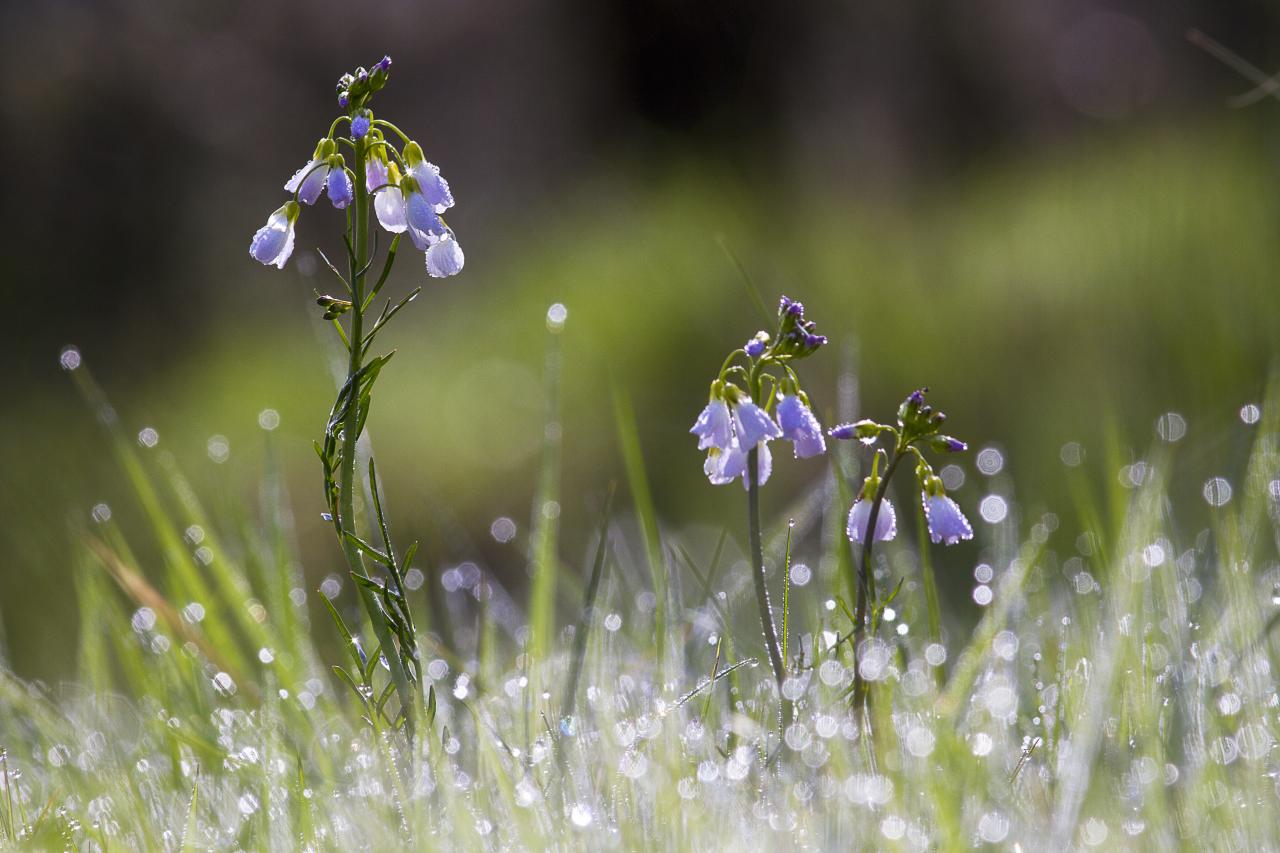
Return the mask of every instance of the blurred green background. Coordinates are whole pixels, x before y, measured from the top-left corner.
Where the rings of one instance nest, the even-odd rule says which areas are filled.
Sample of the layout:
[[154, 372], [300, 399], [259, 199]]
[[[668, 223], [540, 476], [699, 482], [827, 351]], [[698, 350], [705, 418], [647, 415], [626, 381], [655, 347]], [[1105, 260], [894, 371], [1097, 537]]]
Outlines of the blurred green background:
[[[314, 289], [331, 289], [313, 248], [334, 251], [342, 219], [323, 202], [303, 212], [295, 261], [282, 273], [251, 262], [246, 245], [333, 116], [332, 79], [387, 52], [396, 62], [377, 111], [416, 136], [452, 183], [458, 206], [449, 219], [468, 255], [458, 279], [427, 282], [418, 253], [405, 252], [387, 289], [427, 288], [380, 342], [401, 351], [381, 380], [370, 428], [401, 539], [448, 526], [462, 535], [434, 548], [430, 577], [462, 559], [479, 560], [520, 590], [526, 558], [488, 536], [492, 520], [507, 515], [526, 533], [538, 472], [548, 305], [564, 303], [562, 556], [580, 564], [604, 488], [623, 474], [612, 417], [612, 382], [633, 400], [658, 512], [669, 530], [721, 524], [743, 538], [741, 493], [707, 485], [689, 428], [723, 355], [761, 326], [728, 247], [770, 303], [782, 292], [799, 299], [835, 345], [805, 364], [806, 387], [829, 421], [841, 369], [855, 366], [863, 414], [886, 419], [906, 391], [926, 383], [959, 437], [1003, 448], [1013, 489], [1029, 512], [1066, 503], [1059, 448], [1070, 440], [1098, 450], [1109, 429], [1140, 454], [1161, 412], [1186, 416], [1191, 487], [1241, 452], [1240, 407], [1261, 395], [1276, 348], [1280, 246], [1280, 104], [1232, 110], [1226, 100], [1249, 85], [1186, 42], [1186, 27], [1200, 26], [1267, 69], [1280, 63], [1280, 16], [1267, 5], [988, 3], [944, 13], [926, 4], [852, 4], [780, 15], [772, 4], [658, 4], [642, 15], [623, 4], [388, 4], [376, 14], [333, 4], [221, 4], [46, 3], [0, 12], [0, 108], [5, 118], [0, 275], [10, 307], [8, 390], [0, 415], [0, 604], [5, 655], [20, 672], [56, 677], [69, 671], [73, 529], [102, 501], [127, 529], [139, 518], [98, 426], [57, 365], [62, 345], [77, 344], [131, 433], [151, 426], [160, 436], [147, 458], [170, 452], [201, 493], [256, 504], [269, 454], [284, 471], [311, 586], [342, 564], [320, 514], [319, 473], [311, 448], [332, 403], [334, 349], [312, 301]], [[764, 498], [768, 518], [822, 480], [826, 463], [780, 461]], [[962, 587], [977, 550], [971, 544], [947, 551], [942, 563]], [[972, 476], [957, 496], [972, 510], [985, 485]], [[231, 456], [219, 463], [208, 453], [210, 437], [225, 436]], [[257, 424], [263, 409], [278, 410], [281, 425], [268, 436]]]

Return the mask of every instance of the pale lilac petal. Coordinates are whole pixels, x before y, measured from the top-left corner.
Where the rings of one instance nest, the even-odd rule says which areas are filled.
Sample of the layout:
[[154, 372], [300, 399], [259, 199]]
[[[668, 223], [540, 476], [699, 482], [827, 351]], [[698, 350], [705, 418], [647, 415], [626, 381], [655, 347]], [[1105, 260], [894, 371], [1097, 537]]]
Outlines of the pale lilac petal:
[[366, 161], [366, 189], [371, 192], [387, 184], [389, 176], [387, 162], [376, 156], [371, 156]]
[[725, 400], [713, 400], [702, 410], [690, 432], [699, 437], [699, 450], [714, 447], [721, 449], [729, 448], [733, 439], [731, 413]]
[[734, 476], [726, 474], [726, 463], [729, 459], [729, 451], [723, 451], [716, 448], [711, 448], [704, 463], [704, 472], [712, 485], [722, 485], [732, 481]]
[[825, 453], [825, 440], [820, 425], [810, 409], [797, 396], [788, 395], [783, 397], [777, 408], [777, 417], [782, 437], [793, 442], [795, 458], [808, 458]]
[[747, 400], [737, 404], [733, 410], [734, 423], [739, 442], [746, 447], [754, 446], [760, 442], [780, 437], [782, 433], [780, 429], [762, 408]]
[[[850, 541], [859, 544], [865, 543], [867, 527], [870, 519], [871, 501], [867, 499], [858, 499], [849, 512], [846, 534]], [[886, 498], [882, 501], [876, 522], [875, 541], [889, 541], [896, 537], [896, 515], [892, 502]]]
[[384, 229], [392, 233], [402, 233], [408, 228], [405, 201], [400, 189], [396, 187], [386, 187], [374, 195], [374, 205], [375, 213], [379, 222]]
[[330, 173], [328, 184], [328, 195], [334, 207], [340, 209], [346, 208], [354, 199], [354, 192], [351, 180], [345, 169], [339, 168], [333, 168]]
[[[758, 453], [757, 468], [758, 485], [763, 486], [769, 479], [772, 469], [772, 457], [767, 442], [762, 441], [757, 446]], [[749, 489], [746, 460], [744, 455], [741, 475], [743, 482], [744, 489]]]
[[424, 251], [431, 245], [437, 242], [446, 234], [447, 230], [432, 206], [420, 192], [410, 192], [406, 200], [406, 217], [408, 229], [415, 246]]
[[417, 163], [408, 171], [417, 181], [424, 196], [433, 206], [436, 213], [441, 214], [454, 205], [454, 200], [447, 182], [441, 175], [438, 167], [424, 160]]
[[971, 525], [954, 500], [945, 495], [923, 496], [923, 503], [927, 524], [932, 542], [952, 545], [962, 540], [970, 540], [973, 536]]
[[327, 163], [321, 165], [303, 178], [297, 190], [298, 200], [311, 206], [318, 199], [325, 186], [331, 170]]
[[285, 191], [292, 193], [297, 192], [302, 181], [312, 169], [319, 165], [322, 161], [318, 158], [314, 158], [309, 161], [289, 179], [284, 186]]
[[250, 256], [264, 265], [274, 265], [281, 270], [292, 253], [295, 238], [294, 221], [288, 214], [288, 204], [273, 212], [266, 224], [256, 232], [251, 242]]
[[463, 252], [456, 240], [450, 237], [439, 241], [428, 248], [425, 257], [426, 268], [431, 277], [440, 278], [453, 276], [462, 270], [465, 260]]

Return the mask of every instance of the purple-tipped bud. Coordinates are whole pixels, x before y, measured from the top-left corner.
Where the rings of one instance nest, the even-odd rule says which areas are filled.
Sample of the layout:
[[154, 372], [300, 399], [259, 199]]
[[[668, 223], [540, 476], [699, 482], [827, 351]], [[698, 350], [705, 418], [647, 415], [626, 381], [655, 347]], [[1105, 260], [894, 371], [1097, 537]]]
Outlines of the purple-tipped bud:
[[804, 308], [803, 304], [797, 301], [793, 301], [786, 309], [787, 313], [797, 317], [802, 316], [804, 312]]
[[833, 427], [828, 430], [828, 435], [832, 438], [838, 440], [850, 440], [857, 437], [857, 424], [845, 423]]
[[364, 137], [369, 131], [371, 124], [370, 118], [366, 115], [361, 114], [355, 117], [351, 123], [351, 132], [352, 138], [357, 139]]
[[954, 437], [943, 435], [937, 435], [930, 439], [930, 446], [936, 452], [940, 452], [957, 453], [966, 451], [968, 447], [966, 443]]
[[792, 299], [784, 295], [780, 297], [779, 306], [779, 314], [784, 313], [788, 310], [792, 303]]
[[349, 108], [350, 102], [350, 96], [349, 92], [344, 90], [338, 94], [338, 104], [340, 108], [344, 110]]
[[757, 358], [764, 353], [766, 346], [765, 342], [758, 338], [752, 338], [745, 346], [746, 353], [753, 358]]
[[908, 396], [907, 401], [908, 404], [919, 407], [924, 404], [924, 394], [928, 391], [927, 386], [914, 391]]
[[376, 69], [385, 73], [388, 72], [392, 64], [392, 61], [388, 54], [384, 56], [376, 65]]
[[355, 71], [355, 78], [358, 83], [365, 83], [368, 79], [368, 72], [362, 66]]

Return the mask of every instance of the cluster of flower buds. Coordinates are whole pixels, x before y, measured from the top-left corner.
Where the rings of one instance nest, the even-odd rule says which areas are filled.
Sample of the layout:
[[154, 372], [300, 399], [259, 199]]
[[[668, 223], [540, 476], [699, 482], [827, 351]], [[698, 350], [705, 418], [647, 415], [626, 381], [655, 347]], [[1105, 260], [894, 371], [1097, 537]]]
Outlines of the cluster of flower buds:
[[[968, 450], [965, 442], [939, 432], [947, 416], [924, 403], [924, 396], [928, 389], [923, 387], [911, 393], [899, 407], [897, 427], [866, 420], [837, 426], [829, 430], [829, 435], [836, 440], [857, 440], [869, 445], [886, 435], [894, 438], [893, 461], [883, 477], [889, 477], [897, 460], [910, 454], [916, 458], [915, 471], [929, 534], [933, 542], [949, 545], [972, 538], [973, 534], [970, 524], [954, 500], [946, 495], [942, 482], [924, 456], [921, 448], [926, 447], [935, 452], [954, 453]], [[866, 543], [874, 502], [882, 487], [881, 464], [889, 458], [882, 448], [873, 459], [872, 468], [849, 514], [846, 533], [853, 543]], [[872, 536], [875, 541], [887, 541], [896, 537], [896, 513], [890, 500], [884, 497], [878, 511]]]
[[[415, 246], [425, 253], [426, 270], [431, 277], [451, 277], [463, 268], [465, 257], [452, 229], [446, 223], [442, 215], [455, 204], [452, 194], [438, 167], [427, 161], [421, 147], [388, 122], [375, 120], [368, 105], [373, 94], [385, 85], [391, 64], [390, 57], [385, 57], [368, 70], [361, 68], [339, 79], [338, 102], [344, 114], [332, 124], [329, 134], [318, 142], [310, 159], [283, 187], [295, 197], [273, 213], [251, 242], [250, 255], [259, 262], [282, 269], [292, 252], [295, 240], [294, 230], [303, 204], [313, 205], [325, 189], [334, 208], [345, 209], [355, 200], [354, 180], [363, 180], [373, 199], [374, 212], [382, 228], [396, 235], [407, 231]], [[355, 176], [338, 150], [340, 143], [350, 146], [364, 161], [364, 175]], [[335, 138], [334, 133], [343, 120], [349, 124], [350, 138]], [[404, 142], [398, 152], [383, 131], [384, 126]]]
[[[826, 343], [826, 338], [813, 333], [814, 323], [803, 319], [804, 306], [783, 296], [780, 302], [776, 334], [760, 331], [743, 346], [731, 352], [717, 378], [711, 384], [710, 399], [689, 432], [699, 437], [698, 449], [708, 451], [703, 471], [713, 485], [726, 484], [740, 477], [747, 486], [749, 451], [758, 449], [757, 484], [766, 483], [773, 467], [768, 441], [781, 438], [792, 442], [796, 459], [824, 454], [826, 447], [822, 431], [790, 362], [808, 356]], [[735, 364], [740, 358], [745, 364]]]

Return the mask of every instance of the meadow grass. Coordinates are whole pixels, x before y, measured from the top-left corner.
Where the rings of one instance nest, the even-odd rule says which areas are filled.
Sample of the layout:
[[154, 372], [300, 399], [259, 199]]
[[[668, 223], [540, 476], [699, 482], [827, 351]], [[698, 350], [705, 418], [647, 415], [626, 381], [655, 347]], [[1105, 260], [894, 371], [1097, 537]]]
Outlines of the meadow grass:
[[[1083, 464], [1068, 455], [1060, 473], [1075, 501], [1070, 512], [1029, 514], [1011, 492], [1008, 469], [989, 472], [972, 592], [984, 615], [972, 632], [958, 631], [926, 584], [925, 559], [905, 510], [902, 535], [876, 555], [877, 588], [899, 591], [853, 656], [850, 612], [853, 556], [841, 529], [862, 457], [847, 447], [832, 455], [830, 472], [780, 517], [766, 522], [765, 557], [789, 652], [783, 694], [796, 708], [794, 723], [779, 728], [780, 695], [764, 656], [741, 529], [673, 531], [649, 495], [645, 454], [627, 395], [618, 391], [613, 411], [628, 481], [599, 502], [593, 542], [581, 561], [564, 558], [555, 535], [560, 514], [559, 344], [550, 336], [542, 472], [525, 549], [534, 575], [523, 603], [477, 561], [413, 580], [430, 699], [416, 710], [416, 740], [361, 717], [363, 683], [386, 684], [349, 580], [312, 591], [302, 581], [287, 484], [270, 464], [259, 475], [259, 509], [231, 494], [206, 505], [171, 456], [144, 453], [82, 364], [70, 372], [111, 438], [114, 460], [145, 520], [125, 528], [103, 504], [77, 534], [74, 586], [80, 616], [76, 678], [50, 686], [0, 670], [0, 848], [129, 850], [274, 849], [958, 849], [990, 845], [1024, 849], [1270, 849], [1279, 823], [1275, 615], [1280, 605], [1280, 396], [1273, 392], [1251, 420], [1251, 445], [1239, 470], [1176, 495], [1185, 423], [1165, 417], [1148, 451], [1135, 460], [1113, 447]], [[351, 624], [356, 639], [334, 660], [333, 624], [311, 621], [321, 595]], [[870, 687], [866, 715], [850, 709], [854, 665]], [[362, 676], [351, 689], [330, 673], [338, 662]], [[854, 410], [856, 382], [845, 376], [839, 409]]]

